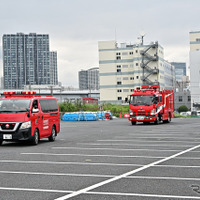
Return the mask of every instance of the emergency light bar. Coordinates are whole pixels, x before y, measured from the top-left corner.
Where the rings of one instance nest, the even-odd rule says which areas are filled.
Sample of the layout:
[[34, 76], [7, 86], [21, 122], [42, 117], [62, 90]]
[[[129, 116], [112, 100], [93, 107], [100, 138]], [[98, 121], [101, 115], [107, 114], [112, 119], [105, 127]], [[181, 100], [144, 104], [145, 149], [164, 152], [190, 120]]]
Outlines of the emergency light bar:
[[20, 93], [27, 95], [32, 95], [37, 93], [34, 91], [23, 91]]
[[7, 91], [2, 93], [5, 95], [11, 95], [9, 96], [14, 95], [33, 95], [37, 93], [34, 91], [15, 91], [17, 92], [13, 91]]

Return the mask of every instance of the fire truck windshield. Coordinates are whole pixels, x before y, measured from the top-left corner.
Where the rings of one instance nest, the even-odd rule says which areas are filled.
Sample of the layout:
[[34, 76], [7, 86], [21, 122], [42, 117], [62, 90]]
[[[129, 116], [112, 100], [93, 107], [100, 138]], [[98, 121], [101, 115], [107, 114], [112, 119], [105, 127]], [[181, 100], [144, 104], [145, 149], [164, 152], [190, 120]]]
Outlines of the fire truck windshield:
[[131, 95], [130, 98], [130, 104], [137, 106], [138, 105], [145, 105], [149, 106], [153, 104], [154, 96], [155, 95]]
[[30, 106], [30, 99], [0, 99], [0, 112], [26, 112], [27, 110]]

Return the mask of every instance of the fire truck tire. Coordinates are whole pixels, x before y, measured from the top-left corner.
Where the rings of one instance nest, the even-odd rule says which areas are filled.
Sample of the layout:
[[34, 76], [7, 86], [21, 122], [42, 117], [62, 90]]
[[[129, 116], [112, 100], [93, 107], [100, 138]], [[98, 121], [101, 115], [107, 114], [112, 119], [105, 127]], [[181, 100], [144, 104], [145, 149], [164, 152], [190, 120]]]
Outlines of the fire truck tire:
[[34, 136], [32, 142], [33, 145], [37, 145], [39, 142], [39, 133], [38, 129], [35, 129]]
[[0, 140], [0, 145], [2, 145], [3, 141], [4, 140]]
[[168, 117], [168, 118], [167, 122], [170, 123], [171, 121], [171, 116], [169, 112]]
[[50, 143], [51, 142], [55, 141], [56, 135], [56, 131], [55, 126], [52, 127], [51, 136], [49, 138]]
[[131, 121], [132, 126], [133, 125], [136, 125], [136, 121]]
[[155, 125], [158, 125], [158, 121], [159, 121], [157, 117], [156, 120], [154, 122]]

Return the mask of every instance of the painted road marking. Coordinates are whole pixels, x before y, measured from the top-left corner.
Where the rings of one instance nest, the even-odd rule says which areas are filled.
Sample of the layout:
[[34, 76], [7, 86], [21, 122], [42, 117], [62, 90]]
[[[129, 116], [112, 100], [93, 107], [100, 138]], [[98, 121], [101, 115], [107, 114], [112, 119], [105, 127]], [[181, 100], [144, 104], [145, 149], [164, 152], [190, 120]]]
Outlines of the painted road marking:
[[141, 142], [145, 142], [150, 143], [148, 142], [152, 143], [152, 142], [156, 143], [154, 142], [158, 143], [156, 142], [161, 143], [168, 143], [166, 142], [171, 143], [186, 143], [187, 144], [188, 143], [195, 144], [200, 142], [196, 142], [184, 141], [158, 141], [160, 140], [151, 141], [137, 140], [96, 140], [99, 142], [138, 142], [136, 143]]
[[[61, 162], [45, 161], [32, 161], [16, 160], [0, 160], [0, 163], [11, 163], [28, 164], [46, 164], [63, 165], [94, 165], [115, 166], [135, 166], [140, 167], [144, 165], [139, 164], [123, 163], [100, 163], [84, 162]], [[157, 167], [180, 168], [200, 168], [200, 164], [199, 166], [191, 166], [175, 165], [157, 165], [152, 167]]]
[[[131, 196], [146, 197], [164, 198], [169, 198], [169, 199], [173, 198], [182, 199], [200, 199], [200, 197], [194, 196], [185, 196], [169, 195], [164, 195], [152, 194], [148, 194], [132, 193], [116, 193], [112, 192], [114, 193], [110, 192], [85, 192], [88, 194], [94, 194], [105, 195], [120, 196]], [[55, 200], [59, 200], [62, 198], [59, 198]], [[71, 195], [69, 194], [67, 195], [65, 196], [67, 196]], [[65, 198], [65, 200], [67, 199], [69, 198]]]
[[111, 148], [91, 148], [75, 147], [52, 147], [52, 149], [72, 149], [87, 150], [105, 150], [120, 151], [169, 151], [169, 152], [173, 151], [171, 152], [176, 151], [176, 152], [179, 151], [181, 150], [173, 150], [169, 149], [171, 150], [157, 149], [127, 149]]
[[0, 187], [0, 190], [5, 190], [12, 191], [10, 190], [17, 191], [24, 191], [39, 192], [45, 192], [60, 193], [71, 193], [74, 191], [60, 190], [56, 190], [42, 189], [38, 189], [24, 188], [16, 188], [4, 187]]
[[[143, 170], [154, 166], [166, 161], [174, 158], [188, 152], [200, 147], [200, 145], [198, 145], [193, 147], [180, 152], [173, 155], [157, 161], [151, 163], [147, 165], [145, 165], [141, 167], [125, 173], [109, 179], [98, 183], [85, 188], [79, 190], [70, 194], [66, 195], [56, 199], [57, 200], [65, 200], [70, 198], [81, 194], [89, 191], [95, 189], [104, 185], [115, 181], [126, 177], [136, 173]], [[140, 195], [142, 195], [141, 193]], [[199, 198], [200, 200], [200, 197]]]
[[158, 180], [156, 179], [161, 180], [178, 180], [193, 181], [200, 181], [200, 178], [196, 178], [190, 177], [192, 178], [186, 177], [160, 177], [146, 176], [129, 176], [125, 178], [130, 179], [128, 178], [133, 179], [154, 179]]
[[31, 175], [37, 175], [52, 176], [70, 176], [85, 177], [94, 177], [107, 178], [114, 177], [114, 175], [107, 175], [91, 174], [78, 174], [68, 173], [70, 174], [62, 173], [53, 173], [37, 172], [28, 172], [12, 171], [0, 171], [1, 174], [16, 174]]
[[[96, 146], [97, 146], [114, 145], [112, 146], [116, 145], [117, 147], [117, 145], [124, 146], [138, 146], [143, 147], [141, 146], [150, 147], [148, 146], [159, 147], [157, 146], [162, 147], [168, 147], [173, 146], [174, 148], [174, 145], [147, 145], [143, 144], [141, 145], [137, 145], [129, 143], [76, 143], [79, 145], [85, 145], [89, 146], [87, 145]], [[191, 147], [191, 145], [176, 145], [176, 147]]]
[[[200, 197], [194, 196], [182, 196], [170, 195], [166, 195], [148, 194], [130, 193], [120, 193], [102, 192], [85, 192], [82, 194], [89, 194], [104, 195], [121, 196], [130, 196], [147, 197], [165, 198], [170, 198], [187, 199], [200, 199]], [[4, 187], [0, 187], [0, 190], [16, 191], [20, 191], [37, 192], [41, 192], [58, 193], [72, 193], [75, 191], [60, 190], [56, 190], [40, 189], [22, 188], [18, 188]]]
[[[116, 176], [114, 175], [108, 175], [90, 174], [84, 174], [64, 173], [54, 173], [36, 172], [29, 172], [11, 171], [0, 171], [0, 174], [14, 174], [31, 175], [48, 176], [65, 176], [82, 177], [88, 177], [105, 178], [111, 178]], [[188, 177], [163, 177], [145, 176], [128, 176], [124, 178], [127, 179], [147, 179], [170, 180], [175, 180], [196, 181], [200, 181], [200, 178]]]
[[91, 154], [62, 154], [58, 153], [60, 154], [50, 153], [20, 153], [23, 155], [39, 155], [54, 156], [77, 156], [84, 157], [82, 156], [87, 157], [106, 157], [121, 158], [158, 158], [162, 159], [160, 158], [164, 158], [166, 157], [154, 156], [136, 156], [120, 155], [101, 155], [97, 154], [99, 155]]
[[[131, 137], [117, 136], [114, 138], [125, 139], [180, 139], [180, 137], [168, 137], [164, 136], [162, 137], [158, 136], [156, 137], [152, 137], [150, 134], [149, 136], [143, 137]], [[181, 137], [181, 139], [194, 140], [200, 140], [200, 138], [196, 138], [186, 137]]]
[[[135, 155], [131, 156], [132, 155], [112, 155], [114, 154], [110, 155], [109, 154], [103, 155], [103, 154], [101, 155], [97, 154], [99, 155], [93, 154], [67, 154], [63, 153], [65, 154], [57, 153], [58, 154], [52, 153], [19, 153], [22, 155], [37, 155], [54, 156], [78, 156], [83, 157], [81, 156], [86, 157], [106, 157], [123, 158], [166, 158], [163, 156], [164, 157], [160, 156], [143, 156], [137, 155], [139, 156]], [[193, 160], [200, 159], [200, 157], [186, 157], [180, 156], [182, 157], [177, 157], [173, 159], [180, 159]], [[193, 152], [197, 152], [195, 151], [190, 151]]]
[[142, 166], [144, 165], [138, 164], [134, 164], [124, 163], [126, 164], [119, 163], [121, 164], [115, 163], [100, 163], [84, 162], [61, 162], [45, 161], [32, 161], [16, 160], [0, 160], [0, 163], [14, 163], [25, 164], [23, 163], [28, 164], [46, 164], [63, 165], [98, 165], [102, 166], [100, 165], [107, 166], [134, 166], [139, 167], [137, 166]]

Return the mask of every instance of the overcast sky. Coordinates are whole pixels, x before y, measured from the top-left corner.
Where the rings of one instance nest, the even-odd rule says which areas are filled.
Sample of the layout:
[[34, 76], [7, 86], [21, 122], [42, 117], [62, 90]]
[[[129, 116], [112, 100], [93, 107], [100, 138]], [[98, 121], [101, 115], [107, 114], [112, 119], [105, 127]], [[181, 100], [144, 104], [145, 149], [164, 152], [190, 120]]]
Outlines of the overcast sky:
[[[15, 34], [19, 32], [26, 33], [49, 34], [50, 38], [50, 50], [58, 52], [58, 69], [59, 79], [64, 85], [78, 87], [78, 72], [82, 69], [87, 69], [93, 67], [98, 67], [98, 41], [113, 40], [116, 38], [118, 43], [125, 42], [134, 44], [142, 30], [146, 33], [143, 43], [147, 44], [153, 41], [158, 41], [161, 46], [163, 46], [166, 60], [170, 62], [186, 62], [189, 66], [189, 31], [200, 31], [200, 0], [107, 0], [30, 0], [0, 0], [1, 5], [0, 20], [0, 45], [2, 46], [2, 39], [3, 34]], [[2, 47], [1, 48], [0, 54], [1, 68], [2, 72]]]

